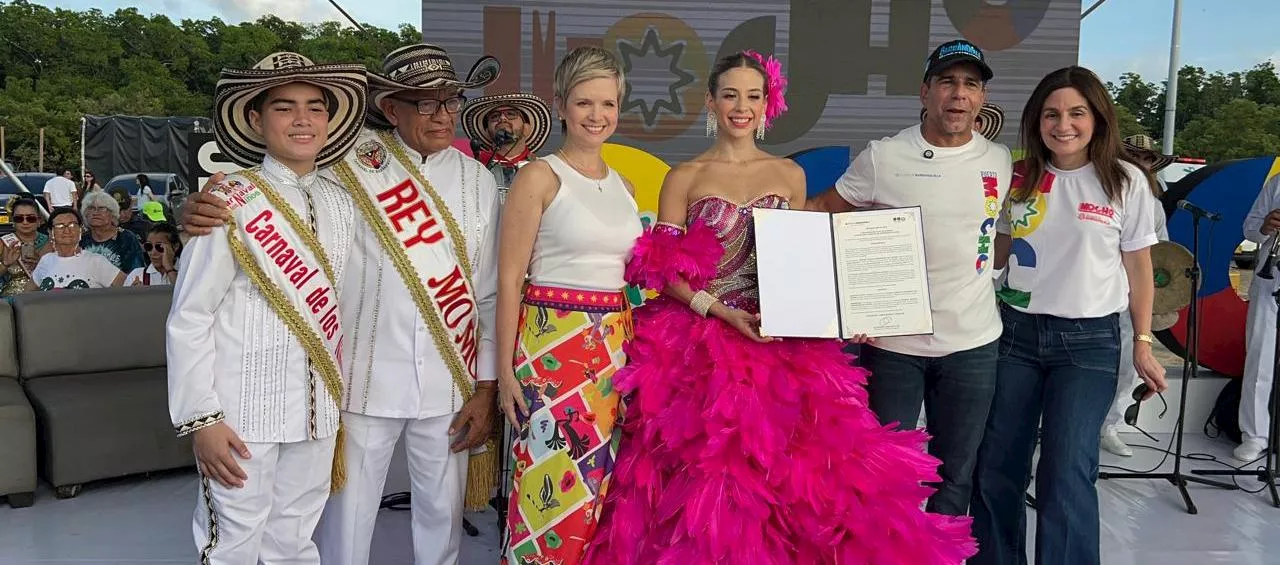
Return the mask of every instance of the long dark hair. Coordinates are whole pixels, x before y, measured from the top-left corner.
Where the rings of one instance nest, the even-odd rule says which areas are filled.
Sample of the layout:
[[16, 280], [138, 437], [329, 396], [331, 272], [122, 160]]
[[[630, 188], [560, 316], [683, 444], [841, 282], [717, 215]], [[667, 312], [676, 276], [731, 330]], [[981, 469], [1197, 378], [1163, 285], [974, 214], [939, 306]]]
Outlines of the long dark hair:
[[765, 83], [764, 90], [765, 97], [769, 95], [768, 75], [766, 70], [759, 61], [743, 52], [738, 52], [718, 59], [710, 71], [707, 83], [709, 93], [714, 97], [717, 89], [720, 76], [732, 69], [745, 67], [758, 71]]
[[1051, 72], [1042, 79], [1029, 98], [1022, 115], [1020, 130], [1020, 142], [1025, 151], [1023, 162], [1024, 183], [1012, 189], [1010, 197], [1016, 202], [1026, 201], [1040, 184], [1052, 155], [1040, 136], [1040, 120], [1047, 98], [1054, 92], [1063, 88], [1075, 88], [1086, 100], [1095, 123], [1088, 149], [1089, 158], [1096, 170], [1109, 202], [1121, 202], [1123, 198], [1123, 184], [1133, 180], [1121, 161], [1132, 163], [1141, 172], [1150, 186], [1156, 184], [1150, 172], [1122, 149], [1115, 108], [1105, 87], [1096, 74], [1084, 67], [1070, 66]]

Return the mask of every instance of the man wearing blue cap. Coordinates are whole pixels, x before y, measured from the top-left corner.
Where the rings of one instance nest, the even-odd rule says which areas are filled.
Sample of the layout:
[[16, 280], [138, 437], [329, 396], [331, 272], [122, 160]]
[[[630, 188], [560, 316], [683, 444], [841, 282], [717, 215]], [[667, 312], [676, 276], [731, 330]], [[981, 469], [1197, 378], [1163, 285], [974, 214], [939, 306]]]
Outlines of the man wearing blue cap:
[[940, 485], [927, 504], [928, 511], [960, 516], [968, 513], [973, 470], [995, 387], [997, 347], [1002, 327], [992, 287], [995, 225], [1011, 180], [1011, 156], [1008, 147], [974, 134], [975, 121], [985, 102], [987, 82], [994, 76], [981, 50], [968, 41], [956, 40], [939, 45], [927, 59], [919, 98], [926, 112], [922, 123], [867, 145], [833, 187], [810, 202], [809, 208], [831, 212], [843, 212], [861, 208], [918, 206], [922, 208], [934, 334], [880, 338], [863, 346], [860, 363], [871, 372], [869, 384], [871, 407], [884, 424], [896, 423], [903, 429], [916, 429], [922, 401], [926, 411], [930, 454], [942, 460]]

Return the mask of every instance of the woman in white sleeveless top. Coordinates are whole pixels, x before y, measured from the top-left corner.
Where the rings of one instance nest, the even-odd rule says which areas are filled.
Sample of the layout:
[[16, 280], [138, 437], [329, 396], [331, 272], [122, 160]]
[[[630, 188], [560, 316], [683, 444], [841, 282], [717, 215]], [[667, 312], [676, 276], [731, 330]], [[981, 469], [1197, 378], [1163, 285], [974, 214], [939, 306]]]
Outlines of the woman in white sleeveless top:
[[616, 128], [623, 72], [613, 55], [599, 48], [586, 47], [568, 53], [555, 72], [555, 99], [566, 141], [558, 152], [522, 167], [509, 191], [503, 213], [499, 259], [497, 330], [500, 404], [513, 427], [512, 458], [515, 470], [509, 501], [503, 563], [518, 564], [522, 556], [536, 554], [566, 565], [579, 564], [594, 533], [616, 455], [615, 423], [619, 415], [619, 395], [612, 386], [613, 375], [624, 363], [623, 344], [630, 339], [629, 306], [623, 293], [625, 264], [642, 227], [630, 184], [605, 164], [600, 150]]

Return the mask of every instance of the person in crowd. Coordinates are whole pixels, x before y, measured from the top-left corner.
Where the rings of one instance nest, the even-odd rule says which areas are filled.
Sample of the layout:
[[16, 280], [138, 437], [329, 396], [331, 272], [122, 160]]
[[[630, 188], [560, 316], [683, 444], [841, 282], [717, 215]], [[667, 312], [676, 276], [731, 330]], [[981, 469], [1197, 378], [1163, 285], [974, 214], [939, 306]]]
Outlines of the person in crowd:
[[120, 211], [118, 224], [120, 228], [129, 231], [141, 240], [146, 238], [153, 224], [149, 218], [135, 210], [132, 204], [133, 200], [126, 187], [118, 185], [109, 190], [109, 194], [115, 201]]
[[1011, 193], [997, 223], [996, 266], [1005, 270], [998, 294], [1002, 322], [995, 394], [979, 452], [972, 502], [974, 530], [981, 551], [969, 562], [976, 565], [1024, 564], [1027, 558], [1025, 493], [1029, 486], [1038, 435], [1040, 456], [1035, 474], [1036, 509], [1035, 562], [1046, 565], [1101, 565], [1098, 500], [1095, 483], [1099, 464], [1099, 433], [1114, 396], [1121, 353], [1119, 315], [1127, 309], [1134, 329], [1133, 366], [1149, 388], [1148, 397], [1167, 388], [1163, 368], [1152, 353], [1151, 317], [1154, 286], [1149, 248], [1157, 242], [1152, 176], [1123, 151], [1114, 107], [1105, 85], [1090, 70], [1073, 65], [1049, 73], [1037, 85], [1023, 111], [1019, 137], [1026, 156], [1015, 165]]
[[[713, 147], [667, 173], [660, 196], [657, 225], [638, 242], [626, 273], [631, 283], [662, 291], [662, 296], [636, 311], [636, 338], [627, 351], [630, 362], [613, 381], [627, 399], [619, 457], [587, 563], [595, 565], [634, 565], [656, 563], [874, 564], [959, 565], [976, 550], [966, 518], [923, 510], [929, 491], [921, 482], [937, 480], [938, 460], [924, 453], [925, 432], [884, 427], [869, 408], [865, 369], [853, 365], [840, 340], [792, 339], [781, 341], [761, 335], [752, 209], [804, 208], [806, 195], [805, 173], [794, 161], [767, 154], [755, 142], [786, 108], [780, 62], [748, 50], [719, 59], [708, 76], [706, 102]], [[539, 453], [544, 436], [535, 425], [529, 441]], [[571, 501], [569, 475], [554, 496]], [[533, 364], [533, 380], [545, 375], [543, 365]], [[538, 510], [536, 494], [521, 508]], [[545, 395], [525, 395], [530, 402], [545, 402]], [[526, 476], [543, 474], [536, 466], [522, 471]]]
[[51, 178], [44, 184], [43, 195], [47, 208], [51, 210], [56, 207], [74, 207], [78, 205], [77, 190], [71, 170], [65, 170], [62, 175]]
[[871, 407], [883, 424], [916, 430], [923, 401], [930, 440], [927, 451], [942, 461], [940, 486], [928, 503], [928, 510], [962, 517], [968, 513], [977, 454], [995, 389], [997, 344], [1002, 328], [993, 290], [994, 224], [1008, 190], [1012, 166], [1009, 148], [975, 133], [975, 120], [981, 113], [993, 72], [980, 49], [966, 40], [954, 40], [938, 46], [928, 58], [920, 95], [925, 114], [923, 121], [887, 138], [871, 142], [854, 160], [833, 189], [817, 196], [810, 208], [834, 213], [870, 207], [922, 207], [927, 273], [933, 320], [932, 335], [885, 337], [863, 346], [860, 363], [869, 370]]
[[124, 286], [148, 286], [171, 285], [176, 281], [178, 260], [180, 256], [182, 246], [178, 231], [174, 225], [166, 223], [158, 223], [151, 228], [142, 246], [148, 257], [148, 265], [135, 269], [126, 276]]
[[80, 246], [83, 224], [82, 215], [72, 207], [54, 208], [50, 215], [49, 224], [53, 251], [44, 255], [31, 272], [31, 278], [28, 282], [28, 290], [56, 290], [117, 287], [122, 285], [125, 275], [120, 269], [98, 254], [86, 252]]
[[14, 198], [11, 204], [10, 221], [14, 227], [13, 237], [3, 242], [3, 247], [0, 253], [0, 263], [3, 268], [0, 272], [0, 296], [7, 297], [27, 291], [31, 277], [31, 273], [44, 255], [52, 251], [48, 235], [39, 231], [41, 220], [37, 201], [29, 197]]
[[119, 228], [120, 212], [119, 206], [113, 197], [102, 192], [87, 194], [81, 205], [81, 212], [87, 220], [88, 227], [79, 246], [85, 251], [101, 255], [123, 272], [130, 272], [144, 265], [146, 261], [139, 238], [132, 232]]
[[[603, 161], [602, 146], [616, 130], [625, 79], [621, 64], [610, 52], [597, 47], [581, 47], [566, 54], [554, 75], [555, 99], [565, 139], [558, 151], [519, 169], [504, 207], [499, 254], [497, 331], [500, 404], [512, 427], [512, 450], [508, 457], [517, 464], [508, 505], [503, 563], [519, 565], [530, 552], [566, 565], [580, 565], [594, 535], [614, 467], [620, 396], [612, 379], [627, 357], [622, 350], [630, 338], [629, 301], [623, 292], [625, 263], [643, 228], [631, 185]], [[496, 110], [500, 127], [523, 121]], [[564, 510], [547, 514], [537, 509], [552, 505]]]
[[535, 159], [550, 133], [551, 125], [550, 107], [538, 96], [525, 93], [504, 93], [485, 96], [468, 101], [463, 107], [460, 116], [461, 125], [464, 133], [472, 142], [478, 160], [494, 174], [500, 196], [500, 202], [504, 200], [518, 170]]

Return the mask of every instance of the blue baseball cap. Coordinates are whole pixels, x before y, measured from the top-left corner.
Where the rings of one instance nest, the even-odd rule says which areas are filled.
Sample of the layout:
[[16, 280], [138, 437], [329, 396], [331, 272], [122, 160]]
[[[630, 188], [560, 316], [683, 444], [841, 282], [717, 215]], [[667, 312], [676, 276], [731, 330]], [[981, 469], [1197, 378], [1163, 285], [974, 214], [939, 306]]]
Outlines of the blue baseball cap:
[[954, 40], [942, 44], [935, 49], [926, 60], [924, 79], [926, 81], [932, 76], [953, 65], [960, 63], [973, 63], [979, 68], [984, 82], [989, 81], [994, 76], [992, 70], [986, 62], [984, 54], [977, 46], [966, 40]]

